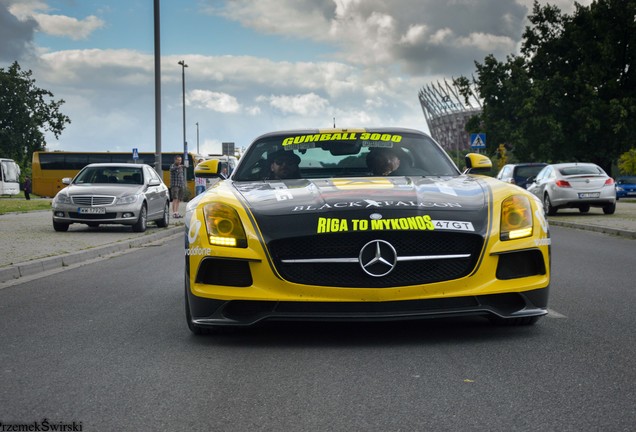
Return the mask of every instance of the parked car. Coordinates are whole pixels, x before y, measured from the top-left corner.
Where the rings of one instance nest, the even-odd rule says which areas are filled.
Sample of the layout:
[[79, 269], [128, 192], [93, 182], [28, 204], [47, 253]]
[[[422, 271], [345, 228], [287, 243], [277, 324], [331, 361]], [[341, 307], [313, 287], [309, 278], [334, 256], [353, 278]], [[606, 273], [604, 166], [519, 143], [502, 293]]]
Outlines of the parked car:
[[617, 201], [619, 198], [636, 197], [636, 176], [619, 176], [616, 180], [616, 191]]
[[110, 163], [98, 163], [85, 166], [73, 179], [64, 178], [63, 183], [69, 185], [58, 192], [52, 202], [53, 218], [53, 226], [56, 231], [67, 231], [71, 223], [82, 223], [94, 227], [104, 224], [118, 224], [131, 225], [134, 232], [145, 232], [148, 221], [155, 221], [159, 227], [167, 227], [169, 223], [169, 196], [168, 189], [154, 169], [148, 165], [142, 164]]
[[497, 179], [513, 184], [515, 184], [525, 189], [527, 188], [527, 180], [536, 176], [547, 164], [545, 163], [519, 163], [517, 164], [506, 164], [499, 172], [496, 176]]
[[[234, 173], [188, 203], [185, 219], [185, 289], [186, 321], [192, 333], [199, 334], [230, 327], [244, 327], [271, 320], [354, 321], [406, 320], [465, 315], [481, 316], [501, 324], [530, 325], [546, 314], [550, 280], [549, 231], [539, 200], [521, 188], [482, 175], [462, 174], [442, 148], [423, 132], [399, 128], [280, 131], [258, 136], [241, 158]], [[220, 176], [221, 161], [212, 159], [195, 166], [196, 176]], [[484, 155], [468, 154], [467, 165], [470, 169], [489, 169], [493, 163]]]
[[541, 170], [528, 186], [528, 191], [543, 201], [545, 215], [555, 215], [560, 208], [578, 208], [580, 212], [585, 213], [589, 211], [590, 207], [602, 207], [604, 214], [614, 214], [616, 207], [616, 192], [614, 180], [606, 174], [604, 170], [594, 163], [563, 163], [548, 165]]

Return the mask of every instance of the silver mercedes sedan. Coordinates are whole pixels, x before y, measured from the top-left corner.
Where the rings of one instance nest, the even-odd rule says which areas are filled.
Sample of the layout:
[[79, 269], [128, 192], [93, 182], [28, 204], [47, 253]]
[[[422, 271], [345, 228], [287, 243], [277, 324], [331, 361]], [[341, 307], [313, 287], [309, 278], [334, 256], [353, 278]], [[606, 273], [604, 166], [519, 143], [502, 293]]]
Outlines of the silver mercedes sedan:
[[601, 168], [597, 165], [592, 163], [561, 163], [548, 165], [539, 172], [536, 177], [529, 179], [527, 190], [542, 200], [545, 214], [550, 216], [556, 214], [559, 208], [578, 208], [581, 213], [587, 213], [591, 207], [601, 207], [605, 214], [614, 214], [616, 207], [616, 192], [614, 180]]
[[170, 202], [168, 189], [154, 169], [148, 165], [142, 164], [112, 163], [87, 164], [73, 179], [64, 178], [63, 183], [69, 185], [58, 192], [52, 202], [53, 224], [54, 231], [67, 231], [71, 223], [80, 223], [95, 227], [101, 224], [118, 224], [131, 225], [134, 232], [145, 232], [148, 221], [155, 221], [158, 227], [167, 227], [169, 223], [169, 206]]

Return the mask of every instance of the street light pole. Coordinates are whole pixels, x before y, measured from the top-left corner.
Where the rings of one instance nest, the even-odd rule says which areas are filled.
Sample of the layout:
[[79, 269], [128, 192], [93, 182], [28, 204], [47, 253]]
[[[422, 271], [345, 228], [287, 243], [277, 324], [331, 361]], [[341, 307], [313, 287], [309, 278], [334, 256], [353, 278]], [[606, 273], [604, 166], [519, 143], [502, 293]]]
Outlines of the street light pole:
[[189, 162], [187, 152], [186, 129], [186, 119], [185, 96], [185, 68], [189, 66], [182, 60], [177, 63], [182, 66], [182, 96], [183, 118], [183, 156], [184, 166], [187, 167]]
[[199, 149], [199, 124], [200, 123], [196, 122], [197, 130], [197, 154], [201, 153], [200, 152]]

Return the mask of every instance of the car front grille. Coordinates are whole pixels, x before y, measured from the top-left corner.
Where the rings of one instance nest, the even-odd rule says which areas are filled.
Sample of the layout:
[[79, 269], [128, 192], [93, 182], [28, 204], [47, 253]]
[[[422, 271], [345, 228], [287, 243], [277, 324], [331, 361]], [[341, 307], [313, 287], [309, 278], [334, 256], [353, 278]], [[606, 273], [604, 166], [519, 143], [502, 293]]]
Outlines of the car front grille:
[[[423, 284], [455, 279], [468, 275], [476, 266], [483, 244], [483, 238], [478, 234], [447, 232], [394, 232], [363, 232], [317, 235], [271, 241], [268, 246], [276, 268], [282, 277], [288, 281], [301, 284], [342, 287], [361, 287], [380, 288]], [[394, 269], [385, 276], [375, 277], [366, 273], [358, 260], [361, 250], [367, 243], [379, 239], [389, 242], [399, 257]], [[422, 257], [435, 255], [436, 259], [398, 260], [407, 257]]]
[[90, 196], [73, 196], [71, 197], [73, 204], [87, 206], [101, 206], [110, 205], [114, 203], [116, 197], [112, 196], [94, 196], [88, 195]]

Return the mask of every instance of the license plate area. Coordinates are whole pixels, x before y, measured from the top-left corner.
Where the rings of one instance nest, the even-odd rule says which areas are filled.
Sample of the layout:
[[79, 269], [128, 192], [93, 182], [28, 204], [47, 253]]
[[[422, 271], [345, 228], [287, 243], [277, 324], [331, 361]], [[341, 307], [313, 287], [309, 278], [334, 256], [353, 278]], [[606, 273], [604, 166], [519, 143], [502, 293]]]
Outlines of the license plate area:
[[579, 193], [578, 196], [580, 199], [591, 198], [599, 198], [600, 196], [600, 192], [589, 192], [585, 193]]
[[106, 213], [106, 209], [102, 207], [82, 207], [78, 208], [78, 213], [81, 214], [104, 214]]

